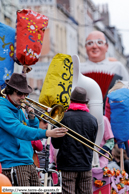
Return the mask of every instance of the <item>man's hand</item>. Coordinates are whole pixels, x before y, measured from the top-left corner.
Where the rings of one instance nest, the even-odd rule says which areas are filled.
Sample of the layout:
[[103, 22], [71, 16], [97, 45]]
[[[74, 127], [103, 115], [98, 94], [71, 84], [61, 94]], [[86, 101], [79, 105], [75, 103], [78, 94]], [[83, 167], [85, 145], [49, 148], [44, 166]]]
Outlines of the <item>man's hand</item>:
[[61, 127], [62, 128], [55, 128], [51, 130], [47, 130], [46, 132], [46, 136], [48, 137], [59, 138], [57, 137], [62, 137], [67, 134], [66, 133], [68, 130], [65, 128]]
[[34, 113], [34, 109], [28, 105], [30, 104], [28, 103], [25, 104], [29, 104], [25, 106], [25, 109], [28, 115], [28, 118], [32, 120], [36, 117], [35, 116], [33, 113]]

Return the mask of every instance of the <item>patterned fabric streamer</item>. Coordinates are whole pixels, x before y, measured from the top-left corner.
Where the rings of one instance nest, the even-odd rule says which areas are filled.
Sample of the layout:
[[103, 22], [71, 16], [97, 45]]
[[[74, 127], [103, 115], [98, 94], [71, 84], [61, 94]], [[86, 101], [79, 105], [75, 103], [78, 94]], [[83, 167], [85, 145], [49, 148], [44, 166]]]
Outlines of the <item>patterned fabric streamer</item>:
[[14, 59], [13, 61], [14, 53], [14, 47], [15, 33], [15, 29], [13, 29], [13, 28], [2, 23], [0, 23], [0, 85], [2, 89], [5, 87], [5, 81], [6, 79], [10, 79], [11, 76], [13, 72], [14, 68]]
[[39, 102], [49, 107], [51, 107], [56, 104], [61, 104], [65, 109], [65, 111], [68, 107], [69, 106], [71, 93], [73, 76], [73, 64], [71, 56], [69, 55], [58, 53], [52, 60], [45, 78], [41, 93], [39, 98]]

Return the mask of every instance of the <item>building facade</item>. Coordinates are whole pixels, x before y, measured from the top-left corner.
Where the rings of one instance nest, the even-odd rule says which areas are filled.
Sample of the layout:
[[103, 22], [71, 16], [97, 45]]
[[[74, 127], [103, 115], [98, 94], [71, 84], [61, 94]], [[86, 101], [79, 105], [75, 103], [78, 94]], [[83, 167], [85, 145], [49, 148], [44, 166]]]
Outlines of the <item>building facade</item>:
[[[47, 71], [53, 57], [58, 53], [62, 53], [70, 55], [77, 54], [79, 57], [81, 62], [85, 62], [87, 59], [85, 48], [85, 40], [89, 33], [94, 30], [99, 30], [104, 33], [108, 40], [109, 48], [107, 53], [107, 57], [113, 57], [122, 62], [122, 63], [126, 68], [127, 60], [123, 53], [124, 49], [122, 43], [122, 37], [118, 33], [116, 28], [110, 26], [110, 16], [107, 5], [105, 7], [103, 6], [100, 10], [100, 6], [97, 8], [91, 0], [54, 0], [52, 1], [48, 0], [41, 4], [38, 0], [32, 2], [31, 0], [0, 0], [0, 18], [1, 22], [6, 24], [14, 28], [16, 24], [16, 11], [19, 9], [31, 9], [34, 11], [47, 16], [49, 19], [48, 27], [45, 32], [41, 54], [41, 56], [37, 64], [32, 66], [32, 71], [27, 75], [29, 83], [34, 89], [35, 95], [37, 95], [36, 99], [40, 93]], [[15, 65], [15, 72], [22, 72], [22, 67], [16, 64]]]

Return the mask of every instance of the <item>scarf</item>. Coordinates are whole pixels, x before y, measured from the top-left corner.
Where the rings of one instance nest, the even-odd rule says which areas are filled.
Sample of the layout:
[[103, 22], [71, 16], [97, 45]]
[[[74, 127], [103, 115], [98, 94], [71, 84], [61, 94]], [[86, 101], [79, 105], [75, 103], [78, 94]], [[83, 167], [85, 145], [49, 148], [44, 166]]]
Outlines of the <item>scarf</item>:
[[84, 111], [89, 112], [89, 109], [88, 109], [86, 104], [79, 103], [71, 102], [68, 109], [67, 108], [67, 112], [69, 110], [80, 110]]
[[8, 94], [6, 98], [7, 99], [17, 108], [20, 109], [20, 106], [16, 105], [10, 98]]

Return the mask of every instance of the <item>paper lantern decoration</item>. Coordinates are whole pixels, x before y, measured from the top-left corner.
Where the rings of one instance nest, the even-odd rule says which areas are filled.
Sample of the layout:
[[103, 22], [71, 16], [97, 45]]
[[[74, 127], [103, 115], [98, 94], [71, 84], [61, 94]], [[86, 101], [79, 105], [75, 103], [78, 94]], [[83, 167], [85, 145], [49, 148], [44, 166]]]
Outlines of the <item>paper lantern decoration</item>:
[[[2, 189], [2, 187], [11, 186], [12, 186], [12, 185], [10, 181], [5, 175], [1, 174], [0, 175], [0, 194], [3, 194]], [[11, 194], [11, 192], [4, 192], [4, 194]]]
[[5, 81], [6, 79], [10, 79], [11, 76], [13, 72], [14, 68], [14, 59], [13, 61], [14, 53], [14, 49], [15, 33], [15, 29], [13, 29], [13, 28], [2, 23], [0, 23], [0, 85], [2, 89], [5, 87]]
[[14, 58], [17, 63], [21, 65], [34, 65], [39, 59], [41, 52], [43, 41], [44, 33], [46, 28], [48, 24], [48, 18], [44, 15], [42, 15], [31, 10], [27, 9], [25, 9], [17, 11], [17, 21], [16, 28], [15, 47]]
[[41, 93], [39, 97], [39, 102], [49, 107], [51, 107], [56, 104], [61, 104], [66, 110], [68, 107], [70, 102], [70, 98], [72, 86], [73, 74], [73, 64], [72, 59], [70, 55], [62, 54], [59, 53], [53, 58], [51, 63], [48, 69], [44, 82]]

